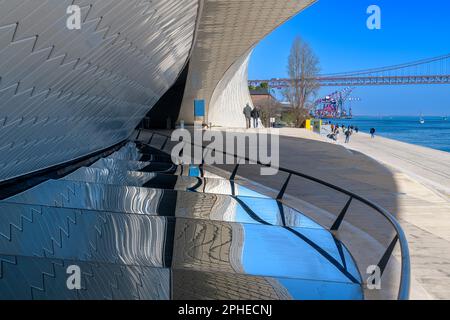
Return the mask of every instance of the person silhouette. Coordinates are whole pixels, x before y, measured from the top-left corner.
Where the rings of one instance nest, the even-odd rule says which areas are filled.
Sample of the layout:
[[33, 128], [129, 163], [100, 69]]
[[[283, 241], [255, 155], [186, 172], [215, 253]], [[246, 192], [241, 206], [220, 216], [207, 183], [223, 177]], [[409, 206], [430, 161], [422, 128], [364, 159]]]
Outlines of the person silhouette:
[[243, 112], [245, 117], [246, 123], [246, 127], [247, 129], [251, 128], [251, 118], [252, 110], [249, 104], [248, 102], [244, 108]]

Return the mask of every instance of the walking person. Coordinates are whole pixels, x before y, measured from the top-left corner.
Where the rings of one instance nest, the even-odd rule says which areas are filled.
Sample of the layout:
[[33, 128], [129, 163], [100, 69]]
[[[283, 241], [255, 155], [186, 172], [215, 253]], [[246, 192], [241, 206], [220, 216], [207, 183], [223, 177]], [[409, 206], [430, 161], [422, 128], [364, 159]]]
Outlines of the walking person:
[[371, 137], [372, 139], [375, 138], [376, 129], [375, 128], [371, 128], [370, 131]]
[[243, 111], [246, 121], [246, 127], [247, 129], [251, 128], [251, 124], [252, 110], [248, 102]]
[[256, 127], [259, 127], [260, 120], [261, 114], [261, 109], [259, 105], [256, 109]]
[[346, 140], [345, 138], [345, 143], [349, 143], [350, 142], [350, 138], [352, 134], [352, 132], [350, 128], [350, 126], [345, 132]]
[[258, 128], [259, 119], [260, 117], [260, 112], [258, 108], [257, 107], [253, 107], [255, 108], [251, 111], [251, 117], [253, 118], [253, 122], [254, 128]]

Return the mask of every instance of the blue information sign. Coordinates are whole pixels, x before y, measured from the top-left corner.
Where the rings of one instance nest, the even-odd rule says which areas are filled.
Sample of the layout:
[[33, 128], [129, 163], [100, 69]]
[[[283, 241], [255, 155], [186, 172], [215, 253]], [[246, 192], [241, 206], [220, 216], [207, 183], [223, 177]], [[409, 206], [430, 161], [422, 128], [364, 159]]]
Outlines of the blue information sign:
[[205, 115], [205, 101], [203, 100], [194, 100], [194, 116], [197, 117], [204, 117]]

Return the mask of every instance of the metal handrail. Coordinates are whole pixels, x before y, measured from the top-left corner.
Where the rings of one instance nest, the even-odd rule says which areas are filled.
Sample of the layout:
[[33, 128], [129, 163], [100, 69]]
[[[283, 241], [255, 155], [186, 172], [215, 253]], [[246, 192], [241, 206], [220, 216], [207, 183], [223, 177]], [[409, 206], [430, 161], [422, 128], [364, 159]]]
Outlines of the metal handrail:
[[[392, 226], [396, 232], [396, 235], [380, 260], [378, 264], [382, 274], [383, 274], [397, 242], [400, 242], [401, 256], [401, 276], [399, 290], [397, 300], [409, 300], [411, 276], [409, 248], [405, 234], [401, 226], [395, 217], [389, 212], [380, 206], [363, 197], [345, 189], [309, 175], [286, 168], [278, 167], [277, 170], [289, 174], [276, 200], [279, 201], [283, 200], [284, 195], [292, 176], [297, 176], [324, 186], [349, 196], [349, 200], [337, 218], [330, 231], [338, 231], [341, 224], [345, 219], [349, 207], [352, 201], [356, 200], [364, 204], [373, 209], [384, 217]], [[241, 157], [235, 154], [230, 154], [220, 150], [224, 155], [228, 155], [237, 159], [244, 160], [260, 166], [270, 167], [270, 165], [261, 163], [259, 160], [252, 160], [247, 157]], [[166, 138], [163, 144], [164, 148], [171, 137], [162, 133], [152, 132], [151, 140], [155, 134]], [[229, 179], [234, 180], [238, 171], [240, 163], [237, 163]], [[209, 149], [205, 146], [201, 145], [202, 150]], [[191, 145], [195, 146], [195, 144], [191, 142]]]

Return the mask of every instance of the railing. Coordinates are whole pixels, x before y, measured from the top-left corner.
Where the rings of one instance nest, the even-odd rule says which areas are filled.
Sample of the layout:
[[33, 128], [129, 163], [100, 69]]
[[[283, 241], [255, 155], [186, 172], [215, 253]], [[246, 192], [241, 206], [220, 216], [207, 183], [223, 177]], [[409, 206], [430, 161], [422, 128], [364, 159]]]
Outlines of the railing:
[[[292, 177], [295, 176], [314, 182], [348, 196], [348, 201], [337, 217], [330, 229], [331, 232], [337, 232], [345, 220], [346, 216], [352, 202], [357, 201], [371, 208], [385, 218], [394, 229], [396, 233], [390, 244], [380, 259], [377, 265], [383, 275], [392, 256], [396, 245], [399, 243], [401, 252], [401, 275], [399, 291], [397, 296], [398, 300], [408, 300], [410, 291], [410, 258], [407, 240], [403, 230], [399, 223], [393, 215], [383, 208], [367, 199], [352, 192], [322, 180], [287, 168], [279, 167], [277, 170], [289, 174], [278, 194], [276, 200], [282, 202]], [[264, 167], [271, 167], [258, 161], [252, 160], [247, 157], [240, 157], [235, 154], [231, 154], [221, 151], [221, 153], [234, 157], [234, 159], [243, 160]], [[161, 133], [153, 132], [149, 142], [150, 143], [155, 135], [159, 135], [165, 139], [160, 149], [164, 150], [168, 142], [171, 141], [171, 137]], [[240, 165], [238, 162], [235, 166], [229, 178], [230, 181], [234, 181], [237, 175]], [[202, 145], [202, 150], [209, 149]], [[204, 163], [198, 165], [203, 169]]]

